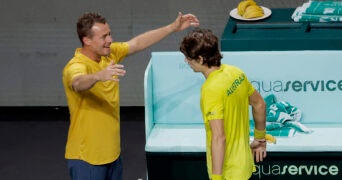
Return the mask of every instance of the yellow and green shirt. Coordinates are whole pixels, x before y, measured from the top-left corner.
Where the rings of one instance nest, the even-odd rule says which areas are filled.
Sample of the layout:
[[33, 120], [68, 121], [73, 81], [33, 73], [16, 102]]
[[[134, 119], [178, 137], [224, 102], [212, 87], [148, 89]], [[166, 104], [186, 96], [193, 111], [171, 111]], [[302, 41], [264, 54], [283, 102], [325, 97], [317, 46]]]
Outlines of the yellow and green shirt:
[[127, 43], [112, 43], [110, 47], [111, 49], [111, 54], [107, 57], [102, 56], [100, 62], [95, 61], [82, 54], [79, 49], [76, 49], [74, 57], [68, 62], [63, 71], [63, 82], [70, 114], [70, 124], [66, 146], [65, 159], [80, 159], [94, 165], [106, 164], [114, 161], [120, 156], [120, 141], [119, 90], [119, 83], [111, 81], [98, 82], [89, 90], [82, 92], [77, 92], [73, 90], [72, 85], [73, 78], [80, 75], [91, 74], [95, 73], [105, 68], [112, 60], [116, 63], [120, 62], [125, 58], [128, 53], [129, 47]]
[[226, 138], [226, 147], [225, 158], [223, 168], [223, 176], [227, 179], [246, 179], [250, 178], [253, 171], [255, 171], [254, 163], [249, 141], [249, 96], [252, 95], [255, 90], [247, 78], [243, 71], [236, 67], [228, 65], [222, 64], [219, 70], [213, 71], [205, 81], [201, 89], [201, 108], [205, 126], [206, 132], [207, 164], [209, 176], [211, 177], [212, 171], [212, 165], [211, 146], [212, 134], [209, 122], [211, 120], [220, 119], [224, 119], [224, 127]]

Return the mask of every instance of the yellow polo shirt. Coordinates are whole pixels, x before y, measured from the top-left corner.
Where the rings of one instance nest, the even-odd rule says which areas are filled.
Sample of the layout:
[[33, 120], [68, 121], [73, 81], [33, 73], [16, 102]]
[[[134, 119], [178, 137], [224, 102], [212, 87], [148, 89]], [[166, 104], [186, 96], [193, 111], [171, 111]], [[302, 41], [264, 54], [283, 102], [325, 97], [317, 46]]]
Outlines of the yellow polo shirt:
[[106, 164], [114, 161], [120, 156], [120, 140], [119, 89], [119, 83], [111, 81], [98, 82], [90, 89], [81, 93], [75, 92], [72, 88], [72, 79], [77, 76], [96, 73], [109, 65], [110, 61], [114, 60], [115, 63], [119, 63], [125, 58], [128, 53], [129, 47], [127, 43], [112, 43], [110, 47], [111, 49], [111, 54], [107, 57], [102, 57], [99, 63], [88, 58], [80, 52], [80, 48], [76, 49], [74, 57], [68, 62], [63, 71], [63, 83], [70, 113], [70, 124], [66, 146], [65, 159], [80, 159], [94, 165]]
[[251, 177], [253, 171], [255, 171], [254, 162], [249, 142], [249, 97], [255, 90], [247, 78], [243, 71], [236, 67], [228, 65], [222, 64], [219, 70], [213, 71], [205, 81], [201, 89], [201, 105], [202, 115], [204, 120], [206, 132], [207, 164], [209, 176], [211, 177], [212, 173], [212, 165], [211, 146], [212, 134], [209, 122], [211, 120], [220, 119], [224, 119], [224, 127], [226, 138], [226, 149], [223, 170], [223, 175], [227, 180], [230, 179], [236, 180], [241, 179], [247, 179]]

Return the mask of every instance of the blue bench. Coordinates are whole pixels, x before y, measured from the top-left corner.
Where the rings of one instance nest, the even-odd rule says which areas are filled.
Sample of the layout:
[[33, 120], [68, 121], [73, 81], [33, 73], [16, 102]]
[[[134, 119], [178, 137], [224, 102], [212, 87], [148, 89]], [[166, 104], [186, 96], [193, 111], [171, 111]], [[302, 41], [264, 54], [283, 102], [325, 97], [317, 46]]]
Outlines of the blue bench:
[[[277, 144], [268, 144], [268, 153], [281, 156], [288, 152], [287, 156], [292, 156], [292, 153], [306, 155], [313, 152], [315, 156], [320, 156], [319, 153], [333, 153], [335, 159], [342, 157], [342, 115], [341, 111], [342, 93], [342, 51], [262, 51], [248, 52], [222, 52], [223, 56], [222, 63], [235, 65], [243, 69], [256, 89], [264, 96], [274, 94], [278, 100], [285, 100], [299, 108], [303, 113], [301, 123], [314, 131], [309, 134], [297, 133], [290, 137], [288, 136], [277, 137]], [[151, 59], [145, 72], [145, 108], [146, 142], [145, 150], [147, 154], [148, 174], [153, 174], [153, 164], [149, 162], [149, 156], [168, 154], [177, 155], [205, 154], [205, 132], [199, 104], [201, 86], [205, 79], [201, 73], [194, 73], [184, 60], [184, 56], [179, 52], [153, 52]], [[338, 163], [335, 168], [342, 169], [342, 163]], [[329, 178], [323, 169], [324, 178]], [[200, 157], [201, 161], [205, 161], [205, 157]], [[331, 173], [331, 177], [336, 177], [335, 173]], [[199, 166], [206, 166], [204, 162]]]

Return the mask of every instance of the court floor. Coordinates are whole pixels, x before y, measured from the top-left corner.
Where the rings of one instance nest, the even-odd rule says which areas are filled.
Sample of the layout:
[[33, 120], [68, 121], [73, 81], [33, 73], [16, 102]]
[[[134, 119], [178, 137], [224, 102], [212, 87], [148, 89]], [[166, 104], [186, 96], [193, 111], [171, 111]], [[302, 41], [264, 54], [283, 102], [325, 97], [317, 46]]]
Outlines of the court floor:
[[[68, 180], [69, 178], [64, 157], [64, 151], [69, 122], [65, 110], [54, 110], [44, 109], [45, 113], [35, 112], [39, 110], [13, 109], [0, 107], [0, 180], [16, 180], [20, 179], [37, 180]], [[146, 164], [144, 147], [145, 145], [144, 107], [123, 107], [121, 110], [121, 127], [122, 149], [122, 155], [124, 166], [124, 171], [123, 180], [129, 180], [146, 179]]]

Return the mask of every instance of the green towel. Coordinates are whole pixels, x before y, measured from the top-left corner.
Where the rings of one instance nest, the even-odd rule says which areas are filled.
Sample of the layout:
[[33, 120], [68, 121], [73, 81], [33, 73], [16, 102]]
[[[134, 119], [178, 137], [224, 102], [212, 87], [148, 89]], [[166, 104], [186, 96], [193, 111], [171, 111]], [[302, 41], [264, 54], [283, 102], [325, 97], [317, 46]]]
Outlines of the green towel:
[[[282, 127], [278, 129], [271, 130], [267, 130], [266, 133], [276, 137], [293, 137], [297, 131], [295, 129], [288, 127], [282, 126], [284, 127]], [[254, 136], [254, 128], [255, 127], [251, 128], [250, 132], [250, 136]]]
[[309, 128], [308, 128], [299, 122], [297, 121], [286, 121], [284, 124], [285, 127], [287, 127], [295, 129], [296, 131], [308, 134], [313, 132], [313, 130], [312, 130]]
[[296, 8], [296, 9], [292, 15], [292, 19], [296, 22], [342, 22], [342, 2], [340, 1], [310, 1], [306, 3], [305, 3], [301, 6]]
[[307, 14], [318, 15], [342, 15], [342, 7], [328, 7], [322, 6], [324, 7], [309, 7], [306, 9], [305, 9], [303, 13]]
[[273, 122], [266, 122], [266, 130], [269, 131], [282, 128], [284, 125], [283, 123]]
[[302, 112], [296, 107], [285, 101], [277, 101], [277, 100], [274, 94], [270, 94], [264, 98], [266, 105], [266, 121], [269, 122], [282, 123], [282, 124], [286, 121], [299, 121], [301, 120]]
[[[281, 136], [290, 137], [294, 136], [296, 132], [307, 133], [312, 133], [313, 131], [311, 129], [300, 123], [302, 116], [302, 111], [295, 106], [285, 101], [277, 101], [275, 94], [270, 94], [264, 98], [266, 105], [266, 133], [270, 134], [274, 136]], [[254, 125], [254, 120], [250, 120], [250, 134], [253, 135]]]
[[321, 6], [330, 7], [335, 7], [342, 6], [342, 1], [327, 0], [325, 1], [310, 1], [307, 3], [311, 6], [309, 7], [323, 7]]
[[[277, 128], [266, 129], [266, 133], [276, 137], [293, 137], [297, 131], [297, 130], [291, 127], [282, 126], [278, 126]], [[254, 136], [254, 120], [250, 120], [250, 136]]]
[[300, 14], [302, 15], [298, 15], [292, 16], [292, 19], [296, 22], [342, 22], [342, 15], [320, 15], [304, 14]]

